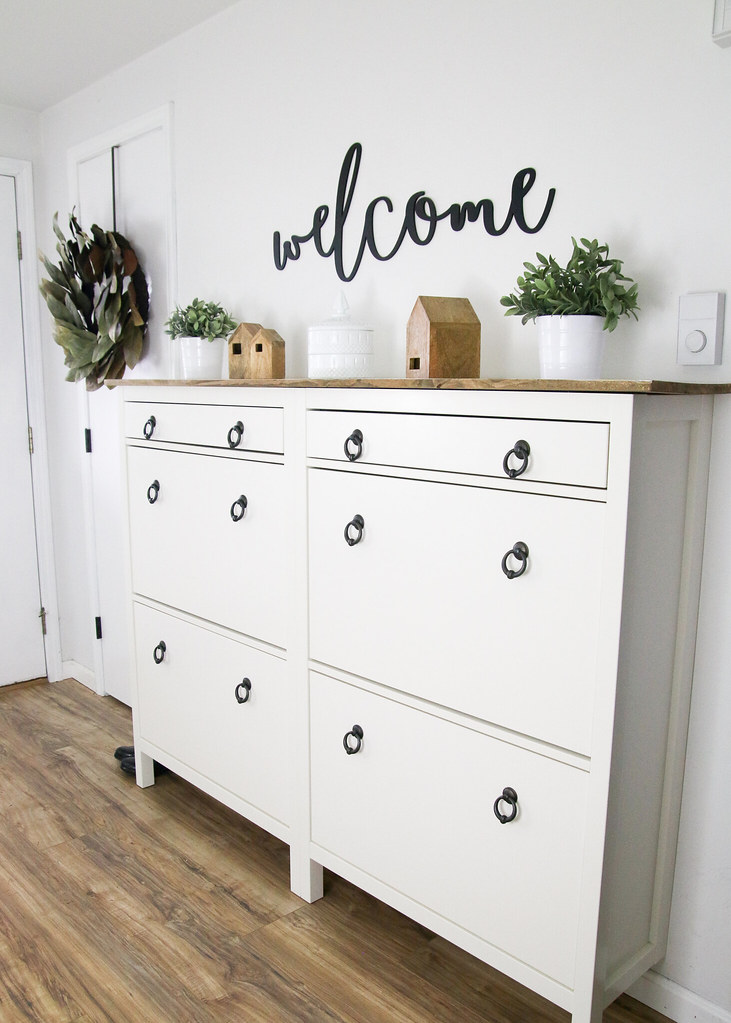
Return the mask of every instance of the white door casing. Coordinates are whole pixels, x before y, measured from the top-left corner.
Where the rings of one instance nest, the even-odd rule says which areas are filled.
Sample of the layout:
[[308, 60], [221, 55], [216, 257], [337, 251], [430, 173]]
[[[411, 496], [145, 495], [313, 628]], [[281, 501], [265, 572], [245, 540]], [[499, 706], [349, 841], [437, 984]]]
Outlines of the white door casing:
[[[168, 341], [163, 328], [176, 294], [175, 224], [171, 161], [171, 106], [166, 106], [68, 151], [70, 203], [86, 231], [96, 222], [104, 229], [116, 229], [131, 241], [146, 274], [151, 294], [151, 314], [143, 358], [134, 372], [138, 378], [168, 377]], [[96, 637], [96, 617], [101, 620], [101, 640], [95, 643], [95, 688], [98, 693], [111, 695], [125, 703], [130, 703], [127, 606], [125, 601], [126, 571], [122, 546], [122, 467], [118, 392], [104, 388], [91, 393], [80, 387], [80, 445], [84, 439], [84, 430], [90, 430], [91, 451], [84, 461], [84, 505], [90, 570], [89, 587], [93, 611], [89, 625]]]
[[[3, 684], [46, 675], [52, 682], [61, 677], [60, 641], [52, 535], [40, 339], [40, 327], [31, 163], [0, 157], [0, 249], [0, 343], [3, 347], [2, 398], [0, 402], [0, 455], [3, 477], [0, 525], [3, 540], [0, 555], [3, 605], [0, 626], [0, 680]], [[45, 612], [46, 635], [44, 640], [40, 608]]]

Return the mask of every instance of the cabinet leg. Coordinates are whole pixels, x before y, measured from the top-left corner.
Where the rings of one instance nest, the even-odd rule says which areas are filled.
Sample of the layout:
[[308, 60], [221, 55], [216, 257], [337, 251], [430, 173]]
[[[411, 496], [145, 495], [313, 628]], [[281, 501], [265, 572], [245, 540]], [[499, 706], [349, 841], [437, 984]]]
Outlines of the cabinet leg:
[[603, 1007], [603, 1000], [600, 989], [592, 993], [587, 992], [585, 997], [582, 997], [582, 992], [580, 988], [577, 991], [577, 1002], [571, 1017], [571, 1023], [602, 1023], [604, 1014]]
[[148, 787], [154, 784], [155, 779], [153, 758], [142, 752], [138, 749], [135, 750], [135, 771], [136, 781], [139, 787]]
[[291, 849], [290, 856], [290, 883], [292, 892], [309, 903], [315, 902], [323, 897], [323, 870], [322, 866], [309, 858], [299, 857]]

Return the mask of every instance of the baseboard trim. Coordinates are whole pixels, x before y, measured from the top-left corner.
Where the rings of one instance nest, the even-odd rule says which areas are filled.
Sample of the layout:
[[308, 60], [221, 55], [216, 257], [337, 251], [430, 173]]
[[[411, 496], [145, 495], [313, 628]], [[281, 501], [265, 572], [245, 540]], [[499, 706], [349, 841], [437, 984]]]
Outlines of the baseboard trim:
[[96, 683], [94, 671], [74, 660], [63, 660], [61, 679], [72, 678], [83, 684], [96, 693]]
[[678, 1023], [731, 1023], [731, 1013], [659, 974], [651, 970], [628, 989], [628, 994]]

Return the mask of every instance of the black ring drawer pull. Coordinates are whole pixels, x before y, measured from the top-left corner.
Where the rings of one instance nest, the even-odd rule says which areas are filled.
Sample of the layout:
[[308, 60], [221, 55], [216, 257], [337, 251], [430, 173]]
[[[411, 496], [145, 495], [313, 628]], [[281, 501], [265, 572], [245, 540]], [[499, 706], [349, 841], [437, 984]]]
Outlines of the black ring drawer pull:
[[244, 426], [241, 421], [237, 421], [229, 430], [227, 436], [227, 441], [230, 448], [234, 449], [240, 444], [244, 433]]
[[241, 495], [236, 501], [234, 501], [230, 509], [230, 514], [231, 518], [234, 522], [238, 522], [243, 518], [247, 508], [248, 502], [245, 495]]
[[[355, 429], [352, 433], [346, 440], [344, 444], [344, 452], [347, 458], [351, 461], [357, 460], [362, 455], [363, 435], [359, 429]], [[351, 443], [357, 450], [351, 450]]]
[[154, 649], [153, 653], [153, 657], [156, 664], [161, 664], [165, 656], [166, 650], [166, 644], [162, 639]]
[[[503, 461], [503, 470], [508, 477], [512, 479], [517, 477], [524, 473], [528, 465], [528, 457], [530, 453], [530, 446], [528, 442], [524, 440], [518, 440], [512, 449], [507, 452]], [[513, 456], [522, 462], [517, 468], [512, 468], [509, 463], [511, 456]]]
[[[235, 690], [235, 698], [239, 704], [244, 704], [249, 700], [251, 692], [251, 680], [246, 676], [241, 682], [236, 685]], [[242, 696], [242, 690], [244, 691]]]
[[[506, 786], [500, 796], [495, 800], [494, 807], [494, 812], [496, 817], [501, 824], [506, 824], [511, 822], [516, 818], [518, 806], [518, 797], [516, 791], [512, 788]], [[506, 815], [501, 812], [499, 806], [501, 801], [507, 803], [511, 808], [510, 813]]]
[[[520, 577], [526, 570], [529, 552], [528, 546], [523, 541], [518, 541], [514, 545], [504, 556], [502, 560], [502, 570], [509, 580]], [[518, 570], [508, 568], [508, 559], [512, 557], [522, 564]]]
[[[358, 753], [361, 750], [364, 734], [362, 727], [356, 724], [347, 732], [343, 738], [343, 745], [346, 753], [350, 755]], [[351, 745], [349, 741], [351, 737], [355, 740], [355, 745]]]
[[158, 480], [154, 480], [150, 485], [147, 490], [147, 498], [149, 503], [154, 504], [159, 496], [160, 488], [160, 484]]
[[[346, 526], [344, 530], [344, 536], [346, 541], [349, 546], [353, 546], [359, 543], [363, 537], [364, 529], [364, 518], [357, 513], [350, 522]], [[351, 535], [351, 529], [356, 530], [356, 535]]]
[[148, 419], [144, 425], [143, 430], [143, 434], [145, 438], [149, 440], [152, 436], [153, 433], [156, 426], [156, 417], [152, 414]]

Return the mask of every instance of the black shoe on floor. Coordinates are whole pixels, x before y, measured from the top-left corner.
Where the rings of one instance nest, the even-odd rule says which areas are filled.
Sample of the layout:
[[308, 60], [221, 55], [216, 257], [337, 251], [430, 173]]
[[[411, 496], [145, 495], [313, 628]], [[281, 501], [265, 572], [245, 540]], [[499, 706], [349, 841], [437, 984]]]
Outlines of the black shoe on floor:
[[[120, 767], [122, 771], [132, 776], [136, 776], [136, 771], [135, 756], [126, 756], [120, 759]], [[160, 764], [156, 761], [154, 761], [154, 772], [155, 776], [166, 773], [168, 773], [168, 770], [164, 765]]]
[[134, 746], [120, 746], [115, 750], [114, 755], [116, 759], [121, 761], [122, 759], [130, 757], [134, 757]]

